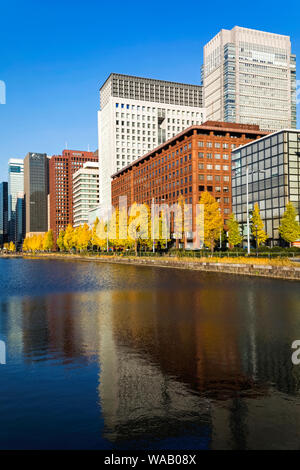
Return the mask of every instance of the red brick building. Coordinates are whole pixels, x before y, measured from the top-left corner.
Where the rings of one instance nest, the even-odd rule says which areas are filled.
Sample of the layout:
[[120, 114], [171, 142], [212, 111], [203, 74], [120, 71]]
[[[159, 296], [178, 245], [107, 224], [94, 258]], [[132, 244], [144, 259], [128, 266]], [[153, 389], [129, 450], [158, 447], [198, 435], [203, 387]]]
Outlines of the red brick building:
[[58, 236], [60, 230], [65, 229], [68, 224], [73, 224], [73, 200], [72, 196], [73, 180], [73, 173], [83, 166], [84, 163], [89, 161], [94, 162], [98, 162], [98, 152], [91, 152], [71, 150], [63, 150], [62, 155], [55, 155], [50, 159], [49, 166], [49, 183], [50, 227], [53, 231], [55, 241]]
[[158, 203], [163, 201], [169, 205], [177, 203], [180, 196], [184, 198], [185, 202], [193, 205], [193, 221], [195, 214], [195, 209], [203, 191], [208, 191], [218, 200], [223, 215], [224, 226], [231, 211], [231, 151], [235, 148], [268, 134], [260, 130], [258, 125], [250, 125], [212, 121], [208, 121], [201, 125], [191, 126], [174, 137], [135, 161], [112, 176], [112, 205], [117, 208], [120, 196], [127, 196], [127, 203], [129, 207], [133, 202], [151, 204], [153, 200]]

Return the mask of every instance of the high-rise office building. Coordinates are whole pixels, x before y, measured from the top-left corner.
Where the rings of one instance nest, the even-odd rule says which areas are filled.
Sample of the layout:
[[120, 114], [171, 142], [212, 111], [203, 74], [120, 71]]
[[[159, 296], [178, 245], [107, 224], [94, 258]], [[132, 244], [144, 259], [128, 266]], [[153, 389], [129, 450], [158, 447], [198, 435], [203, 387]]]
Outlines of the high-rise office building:
[[0, 185], [0, 246], [1, 246], [8, 241], [8, 183], [3, 181]]
[[37, 153], [28, 153], [24, 160], [24, 185], [25, 203], [26, 225], [26, 236], [29, 236], [33, 234], [45, 233], [48, 229], [48, 210], [47, 201], [49, 190], [49, 161], [47, 154]]
[[199, 125], [205, 121], [205, 112], [202, 101], [202, 87], [200, 86], [115, 74], [111, 74], [100, 89], [100, 101], [101, 109], [98, 114], [99, 157], [100, 173], [100, 206], [111, 205], [111, 175], [188, 127], [192, 125]]
[[90, 152], [75, 150], [63, 150], [62, 155], [56, 155], [52, 156], [49, 162], [50, 215], [50, 227], [53, 231], [54, 239], [56, 240], [59, 234], [60, 230], [64, 230], [68, 224], [73, 224], [73, 174], [87, 162], [98, 162], [98, 156], [97, 152]]
[[25, 200], [24, 193], [19, 193], [17, 197], [16, 208], [16, 244], [17, 248], [21, 247], [26, 235], [26, 230], [25, 209]]
[[237, 219], [244, 228], [243, 232], [246, 233], [247, 211], [246, 171], [248, 166], [249, 180], [248, 188], [249, 200], [249, 212], [253, 209], [254, 203], [258, 202], [262, 219], [271, 244], [277, 244], [281, 242], [278, 230], [281, 218], [285, 210], [288, 201], [293, 202], [299, 217], [300, 213], [300, 130], [282, 130], [245, 145], [233, 151], [232, 156], [232, 207]]
[[222, 30], [204, 46], [204, 52], [202, 74], [202, 80], [204, 87], [204, 101], [208, 119], [242, 123], [257, 124], [264, 130], [275, 131], [285, 128], [296, 128], [296, 56], [292, 54], [290, 37], [283, 35], [249, 29], [236, 26], [231, 30]]
[[24, 163], [22, 159], [14, 159], [10, 158], [8, 164], [8, 237], [10, 241], [16, 242], [16, 222], [15, 218], [17, 197], [18, 193], [24, 191]]
[[84, 166], [73, 174], [73, 222], [74, 228], [89, 222], [89, 211], [99, 205], [99, 162], [87, 162], [82, 165]]

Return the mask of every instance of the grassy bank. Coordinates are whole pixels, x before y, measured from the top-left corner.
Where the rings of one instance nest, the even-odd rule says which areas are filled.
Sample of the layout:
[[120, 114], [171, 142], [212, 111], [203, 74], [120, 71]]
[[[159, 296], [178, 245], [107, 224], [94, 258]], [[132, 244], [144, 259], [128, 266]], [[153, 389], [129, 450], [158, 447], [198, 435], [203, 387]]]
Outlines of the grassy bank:
[[39, 257], [77, 259], [99, 259], [107, 261], [130, 260], [135, 261], [142, 260], [156, 261], [167, 261], [171, 264], [173, 262], [180, 263], [181, 261], [183, 265], [187, 263], [198, 263], [213, 264], [220, 263], [224, 264], [255, 265], [260, 265], [300, 267], [299, 263], [287, 258], [276, 258], [274, 259], [239, 256], [229, 257], [220, 257], [216, 256], [206, 257], [196, 257], [194, 258], [182, 256], [171, 256], [167, 255], [159, 256], [141, 256], [113, 254], [105, 255], [107, 254], [85, 253], [79, 253], [75, 254], [54, 252], [56, 253], [25, 253], [21, 255], [14, 255], [20, 258], [20, 256], [34, 258]]
[[264, 277], [300, 281], [300, 263], [294, 262], [288, 259], [248, 258], [243, 257], [227, 258], [212, 257], [208, 258], [197, 258], [169, 256], [161, 256], [151, 257], [135, 256], [92, 254], [43, 253], [35, 254], [9, 255], [3, 257], [8, 257], [34, 259], [47, 259], [73, 261], [92, 261], [101, 263], [124, 264], [165, 268], [172, 268], [216, 273], [242, 275]]

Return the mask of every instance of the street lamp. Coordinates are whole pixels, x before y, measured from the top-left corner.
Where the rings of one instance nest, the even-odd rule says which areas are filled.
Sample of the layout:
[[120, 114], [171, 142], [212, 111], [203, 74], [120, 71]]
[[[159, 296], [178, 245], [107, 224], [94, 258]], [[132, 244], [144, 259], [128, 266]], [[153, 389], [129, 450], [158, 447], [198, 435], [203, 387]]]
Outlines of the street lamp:
[[[250, 253], [250, 230], [249, 211], [249, 172], [248, 163], [246, 166], [246, 191], [247, 211], [247, 250], [248, 256]], [[256, 173], [266, 173], [266, 171], [264, 170], [260, 170], [256, 171], [251, 171], [251, 173], [252, 175]]]
[[256, 233], [256, 254], [258, 257], [258, 227], [256, 223], [255, 227]]
[[[166, 242], [165, 240], [166, 245], [166, 249], [167, 251], [167, 246], [168, 240], [167, 242], [168, 229], [168, 225], [167, 214], [165, 214], [165, 218], [166, 234]], [[164, 198], [163, 198], [161, 200], [164, 204], [165, 200]]]
[[155, 252], [155, 248], [154, 231], [154, 198], [152, 198], [152, 209], [151, 213], [152, 221], [152, 233], [153, 241], [152, 250], [154, 254]]

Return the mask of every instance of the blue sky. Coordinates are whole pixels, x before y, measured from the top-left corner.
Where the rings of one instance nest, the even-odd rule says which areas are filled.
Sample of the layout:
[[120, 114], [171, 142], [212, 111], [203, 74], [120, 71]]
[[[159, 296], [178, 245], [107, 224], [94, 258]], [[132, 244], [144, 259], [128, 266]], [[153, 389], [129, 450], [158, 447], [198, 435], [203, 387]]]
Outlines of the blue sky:
[[106, 2], [89, 0], [83, 1], [31, 1], [16, 1], [4, 2], [0, 0], [0, 79], [5, 81], [7, 88], [7, 105], [0, 105], [0, 181], [7, 179], [7, 158], [23, 158], [28, 151], [45, 152], [50, 155], [61, 152], [67, 142], [70, 149], [97, 149], [97, 112], [99, 105], [99, 88], [110, 72], [116, 72], [198, 84], [200, 80], [200, 72], [203, 45], [222, 28], [230, 29], [236, 25], [290, 35], [292, 39], [293, 51], [300, 58], [299, 2], [273, 2], [263, 1], [242, 2], [172, 1], [122, 1]]

